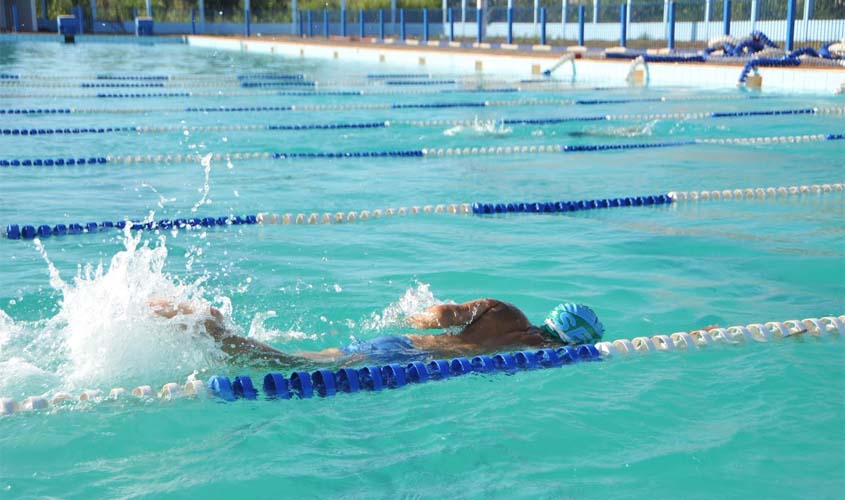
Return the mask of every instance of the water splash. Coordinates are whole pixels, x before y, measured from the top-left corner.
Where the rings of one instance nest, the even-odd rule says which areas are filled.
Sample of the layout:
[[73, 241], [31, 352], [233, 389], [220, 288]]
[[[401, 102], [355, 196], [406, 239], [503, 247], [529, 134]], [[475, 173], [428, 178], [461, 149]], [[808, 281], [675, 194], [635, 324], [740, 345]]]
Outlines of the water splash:
[[190, 211], [196, 213], [201, 206], [206, 205], [210, 205], [211, 201], [208, 197], [210, 190], [210, 183], [209, 179], [210, 177], [212, 153], [208, 153], [201, 158], [201, 163], [204, 173], [204, 180], [202, 188], [198, 190], [201, 194], [201, 198], [195, 203]]
[[282, 343], [299, 340], [318, 340], [317, 334], [309, 334], [292, 328], [288, 330], [280, 330], [272, 328], [268, 328], [264, 323], [268, 320], [277, 317], [276, 311], [259, 312], [252, 319], [248, 332], [248, 336], [262, 342], [277, 343]]
[[443, 132], [443, 135], [450, 136], [465, 135], [469, 135], [487, 137], [491, 136], [495, 137], [512, 135], [513, 128], [506, 126], [503, 120], [481, 120], [476, 116], [473, 122], [470, 126], [463, 126], [459, 125], [448, 129]]
[[430, 290], [430, 284], [416, 282], [416, 286], [409, 287], [397, 301], [390, 304], [379, 313], [374, 312], [368, 318], [361, 321], [361, 333], [378, 333], [391, 328], [404, 325], [404, 320], [407, 316], [424, 311], [431, 306], [449, 302], [444, 302], [437, 299]]
[[[33, 322], [16, 322], [0, 310], [0, 395], [14, 394], [26, 386], [33, 393], [138, 384], [170, 379], [182, 379], [190, 372], [218, 367], [224, 364], [226, 356], [205, 332], [204, 321], [210, 317], [210, 303], [203, 298], [205, 277], [185, 283], [163, 271], [168, 254], [164, 235], [151, 245], [149, 240], [141, 242], [141, 232], [134, 235], [128, 227], [124, 234], [124, 249], [116, 253], [106, 266], [102, 262], [80, 266], [73, 280], [64, 281], [40, 240], [34, 244], [48, 266], [51, 287], [60, 295], [58, 313], [53, 317]], [[178, 315], [170, 319], [156, 315], [148, 304], [151, 297], [163, 297], [176, 304], [187, 304], [196, 313]]]
[[615, 138], [620, 137], [629, 138], [645, 136], [651, 136], [658, 121], [654, 120], [643, 124], [620, 126], [589, 126], [579, 131], [574, 131], [567, 133], [571, 137], [600, 137]]

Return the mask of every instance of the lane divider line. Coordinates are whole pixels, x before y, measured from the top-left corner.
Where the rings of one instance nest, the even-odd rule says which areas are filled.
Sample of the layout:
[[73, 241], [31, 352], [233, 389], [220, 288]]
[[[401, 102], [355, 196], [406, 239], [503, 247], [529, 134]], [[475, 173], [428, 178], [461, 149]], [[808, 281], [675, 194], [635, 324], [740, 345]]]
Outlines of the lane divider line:
[[455, 203], [367, 210], [278, 214], [265, 212], [243, 216], [238, 215], [150, 220], [88, 222], [84, 223], [28, 225], [8, 224], [2, 236], [14, 240], [27, 240], [57, 236], [89, 234], [114, 229], [123, 229], [130, 224], [132, 229], [149, 230], [193, 229], [235, 225], [320, 225], [362, 222], [383, 217], [432, 214], [475, 215], [488, 215], [512, 213], [565, 213], [607, 208], [636, 207], [715, 200], [780, 200], [835, 193], [845, 193], [845, 183], [827, 183], [809, 185], [694, 191], [673, 191], [666, 194], [586, 200], [496, 203]]
[[0, 398], [0, 416], [8, 416], [16, 413], [46, 410], [51, 407], [72, 406], [79, 403], [86, 404], [133, 398], [141, 400], [208, 397], [229, 402], [240, 400], [272, 401], [326, 397], [363, 392], [376, 392], [469, 375], [490, 375], [557, 368], [583, 362], [607, 361], [630, 355], [641, 355], [653, 352], [697, 351], [717, 347], [769, 343], [799, 336], [837, 340], [845, 336], [845, 315], [769, 322], [651, 336], [600, 342], [592, 344], [464, 357], [449, 360], [415, 361], [405, 364], [394, 363], [335, 369], [319, 369], [314, 371], [294, 370], [287, 376], [278, 372], [267, 373], [258, 388], [247, 374], [230, 377], [214, 375], [206, 382], [191, 375], [183, 385], [173, 382], [165, 383], [158, 392], [148, 385], [137, 386], [130, 391], [122, 387], [114, 387], [106, 393], [98, 389], [86, 389], [77, 397], [65, 392], [27, 397], [20, 403], [10, 398]]

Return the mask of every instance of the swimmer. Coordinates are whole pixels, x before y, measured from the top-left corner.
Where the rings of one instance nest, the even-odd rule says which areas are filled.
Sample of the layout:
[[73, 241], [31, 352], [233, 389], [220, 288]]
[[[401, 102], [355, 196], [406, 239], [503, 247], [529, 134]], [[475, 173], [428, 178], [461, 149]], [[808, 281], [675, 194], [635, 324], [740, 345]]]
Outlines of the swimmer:
[[[346, 346], [318, 351], [307, 351], [288, 354], [256, 340], [234, 334], [226, 329], [223, 315], [214, 307], [209, 308], [209, 316], [203, 322], [206, 331], [220, 346], [222, 350], [236, 361], [252, 365], [291, 367], [316, 364], [343, 365], [364, 362], [380, 363], [420, 361], [497, 352], [511, 349], [552, 347], [596, 342], [601, 339], [604, 329], [594, 312], [587, 306], [567, 303], [556, 306], [539, 326], [533, 325], [521, 310], [511, 304], [494, 299], [479, 299], [461, 304], [445, 304], [432, 306], [423, 312], [409, 316], [405, 321], [408, 325], [420, 330], [437, 329], [456, 329], [457, 333], [444, 332], [440, 334], [412, 334], [379, 337], [368, 341], [358, 341]], [[156, 298], [148, 302], [156, 315], [166, 318], [196, 313], [190, 304], [175, 305], [166, 299]]]

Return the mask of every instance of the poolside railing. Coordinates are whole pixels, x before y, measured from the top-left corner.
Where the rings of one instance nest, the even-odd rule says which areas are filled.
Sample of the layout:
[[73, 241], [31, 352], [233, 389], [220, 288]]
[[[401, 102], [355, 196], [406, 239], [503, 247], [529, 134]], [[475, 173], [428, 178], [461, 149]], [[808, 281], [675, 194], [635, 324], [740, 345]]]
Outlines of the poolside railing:
[[[756, 30], [764, 32], [773, 40], [790, 46], [794, 43], [817, 44], [845, 39], [845, 9], [839, 0], [618, 0], [592, 0], [586, 3], [567, 0], [556, 2], [482, 2], [487, 6], [479, 11], [475, 2], [446, 2], [445, 8], [360, 10], [340, 2], [340, 8], [329, 8], [312, 11], [296, 10], [296, 2], [291, 3], [292, 10], [265, 9], [261, 1], [238, 0], [221, 8], [206, 9], [202, 0], [193, 8], [174, 7], [163, 13], [140, 10], [156, 19], [155, 34], [274, 35], [290, 35], [308, 37], [388, 38], [427, 41], [462, 39], [471, 42], [490, 41], [565, 44], [629, 44], [637, 46], [667, 46], [671, 32], [677, 43], [698, 46], [726, 33], [742, 36]], [[76, 9], [86, 33], [133, 33], [138, 8], [126, 12], [94, 2]], [[36, 2], [39, 30], [56, 30], [56, 21], [45, 17], [46, 2]], [[674, 9], [674, 23], [670, 13]]]

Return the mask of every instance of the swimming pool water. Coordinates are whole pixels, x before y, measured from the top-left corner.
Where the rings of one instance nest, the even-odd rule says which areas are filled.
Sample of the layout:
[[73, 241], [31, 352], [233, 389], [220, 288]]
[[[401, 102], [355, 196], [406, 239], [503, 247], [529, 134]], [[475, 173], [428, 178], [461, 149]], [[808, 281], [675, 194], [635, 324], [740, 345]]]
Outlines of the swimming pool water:
[[[152, 295], [216, 304], [230, 313], [232, 327], [287, 351], [314, 350], [408, 330], [400, 318], [436, 302], [494, 297], [513, 302], [537, 322], [561, 300], [591, 304], [606, 327], [606, 340], [689, 330], [710, 324], [730, 325], [840, 314], [845, 310], [843, 196], [834, 194], [774, 201], [731, 201], [626, 208], [553, 215], [417, 215], [330, 226], [247, 226], [141, 234], [137, 244], [119, 231], [49, 238], [41, 242], [0, 240], [0, 395], [21, 400], [31, 395], [181, 381], [190, 373], [261, 376], [266, 370], [229, 365], [191, 319], [170, 322], [152, 317], [145, 302]], [[3, 498], [61, 497], [356, 498], [838, 498], [845, 484], [840, 471], [845, 463], [845, 360], [841, 340], [789, 339], [779, 342], [645, 356], [502, 376], [473, 376], [392, 391], [311, 400], [218, 402], [202, 398], [143, 402], [129, 399], [0, 417], [0, 490]], [[0, 224], [49, 224], [109, 220], [357, 210], [433, 204], [588, 199], [694, 190], [842, 182], [842, 145], [840, 141], [802, 144], [706, 145], [615, 152], [372, 159], [213, 160], [205, 166], [198, 163], [0, 169]], [[371, 72], [408, 72], [406, 68], [260, 56], [175, 46], [0, 44], [0, 72], [54, 77], [1, 88], [0, 107], [144, 108], [144, 114], [3, 115], [1, 128], [291, 124], [389, 120], [522, 118], [843, 106], [842, 96], [750, 94], [678, 88], [592, 90], [587, 86], [552, 92], [294, 97], [255, 92], [255, 96], [142, 99], [52, 98], [58, 93], [97, 93], [42, 85], [100, 73], [194, 75], [205, 83], [253, 72], [295, 72], [324, 81], [362, 79]], [[600, 144], [843, 132], [842, 115], [571, 123], [546, 126], [517, 126], [504, 133], [445, 126], [313, 131], [241, 131], [0, 137], [0, 159], [139, 154], [353, 151], [552, 144]], [[158, 112], [164, 108], [303, 104], [418, 103], [558, 97], [562, 99], [646, 98], [662, 96], [679, 100], [582, 106], [210, 113]], [[40, 98], [13, 98], [14, 93], [41, 94]]]

